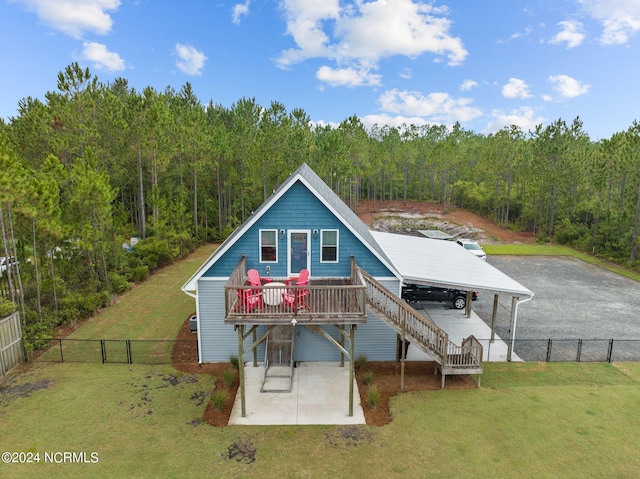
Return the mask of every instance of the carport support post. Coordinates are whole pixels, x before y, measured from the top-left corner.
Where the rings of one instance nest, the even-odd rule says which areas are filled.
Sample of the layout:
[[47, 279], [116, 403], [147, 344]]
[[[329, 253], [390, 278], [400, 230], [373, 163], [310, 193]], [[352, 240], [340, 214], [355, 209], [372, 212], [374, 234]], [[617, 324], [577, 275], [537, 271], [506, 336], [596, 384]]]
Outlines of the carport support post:
[[499, 297], [498, 294], [494, 294], [493, 307], [492, 315], [491, 328], [491, 337], [490, 341], [492, 344], [495, 340], [495, 326], [497, 317], [498, 301]]
[[510, 322], [509, 337], [508, 349], [507, 354], [507, 361], [512, 361], [512, 355], [515, 337], [516, 318], [517, 312], [517, 307], [518, 297], [512, 297], [511, 312]]
[[241, 416], [246, 417], [245, 385], [244, 362], [244, 325], [237, 326], [238, 336], [238, 343], [239, 359], [238, 363], [239, 373], [239, 379], [241, 395]]

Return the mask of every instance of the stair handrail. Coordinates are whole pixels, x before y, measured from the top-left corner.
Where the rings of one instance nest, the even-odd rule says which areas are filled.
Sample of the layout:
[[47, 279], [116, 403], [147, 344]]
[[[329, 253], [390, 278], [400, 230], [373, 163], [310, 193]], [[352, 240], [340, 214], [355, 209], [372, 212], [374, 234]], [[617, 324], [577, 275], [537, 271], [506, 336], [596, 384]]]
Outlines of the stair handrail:
[[427, 348], [429, 353], [436, 356], [435, 360], [445, 365], [450, 344], [455, 346], [449, 339], [447, 333], [438, 326], [428, 317], [418, 312], [366, 272], [360, 268], [360, 273], [365, 280], [367, 287], [367, 300], [369, 304], [380, 311], [389, 321], [397, 332], [406, 334], [416, 342]]

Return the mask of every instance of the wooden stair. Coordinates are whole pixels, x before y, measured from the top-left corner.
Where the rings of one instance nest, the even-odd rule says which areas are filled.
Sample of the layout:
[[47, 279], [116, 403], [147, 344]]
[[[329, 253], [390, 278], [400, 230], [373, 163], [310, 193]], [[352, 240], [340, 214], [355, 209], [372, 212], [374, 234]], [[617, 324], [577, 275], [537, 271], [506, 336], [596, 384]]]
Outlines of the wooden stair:
[[439, 327], [425, 314], [418, 312], [407, 303], [389, 290], [363, 270], [358, 269], [367, 287], [366, 299], [370, 310], [379, 318], [390, 326], [402, 337], [432, 357], [441, 373], [442, 377], [441, 387], [444, 388], [445, 379], [446, 375], [470, 374], [477, 375], [477, 383], [480, 387], [480, 378], [483, 371], [482, 363], [483, 353], [483, 348], [479, 341], [472, 335], [466, 338], [460, 346], [456, 345], [450, 341], [446, 332]]
[[295, 331], [294, 326], [288, 325], [278, 325], [271, 329], [266, 340], [264, 367], [264, 376], [261, 388], [261, 392], [291, 392], [294, 373], [294, 337]]

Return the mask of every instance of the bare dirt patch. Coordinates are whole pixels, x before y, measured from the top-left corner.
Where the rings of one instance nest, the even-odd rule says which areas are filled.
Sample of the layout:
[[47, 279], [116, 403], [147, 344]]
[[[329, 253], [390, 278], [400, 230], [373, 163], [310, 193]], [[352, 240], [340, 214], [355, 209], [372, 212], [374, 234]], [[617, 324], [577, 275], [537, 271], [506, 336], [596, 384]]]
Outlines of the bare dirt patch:
[[439, 229], [455, 236], [465, 236], [484, 244], [495, 243], [534, 243], [537, 239], [532, 233], [513, 231], [503, 227], [493, 221], [460, 208], [445, 208], [434, 203], [422, 202], [384, 202], [362, 201], [358, 208], [358, 217], [372, 229], [399, 232], [408, 232], [418, 229]]
[[32, 393], [40, 390], [47, 389], [53, 386], [53, 381], [46, 379], [41, 379], [33, 383], [28, 383], [16, 385], [12, 385], [13, 380], [6, 384], [0, 385], [0, 403], [5, 403], [17, 398], [22, 398], [31, 396]]

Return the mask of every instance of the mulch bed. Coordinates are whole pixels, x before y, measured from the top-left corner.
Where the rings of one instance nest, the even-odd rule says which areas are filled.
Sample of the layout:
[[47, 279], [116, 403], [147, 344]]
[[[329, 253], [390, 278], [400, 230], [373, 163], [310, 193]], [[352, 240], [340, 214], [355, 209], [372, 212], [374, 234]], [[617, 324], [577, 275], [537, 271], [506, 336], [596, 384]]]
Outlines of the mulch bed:
[[[442, 377], [438, 374], [434, 376], [434, 362], [410, 361], [405, 363], [404, 389], [400, 389], [400, 363], [392, 361], [385, 362], [371, 361], [356, 370], [356, 378], [367, 425], [383, 426], [391, 422], [392, 418], [389, 403], [392, 397], [403, 392], [440, 389]], [[236, 373], [232, 386], [228, 387], [224, 384], [223, 373], [232, 367], [231, 363], [208, 363], [200, 365], [197, 363], [196, 334], [189, 331], [189, 315], [181, 328], [172, 352], [173, 366], [180, 371], [192, 374], [209, 374], [216, 378], [215, 389], [227, 391], [227, 397], [223, 407], [217, 410], [210, 400], [205, 411], [204, 422], [213, 426], [227, 426], [239, 385], [239, 379]], [[471, 389], [477, 387], [474, 379], [470, 375], [447, 376], [445, 389]], [[373, 409], [368, 406], [368, 389], [373, 386], [377, 388], [380, 396], [377, 404]], [[368, 386], [364, 384], [364, 376], [367, 371], [372, 372], [372, 383]]]

